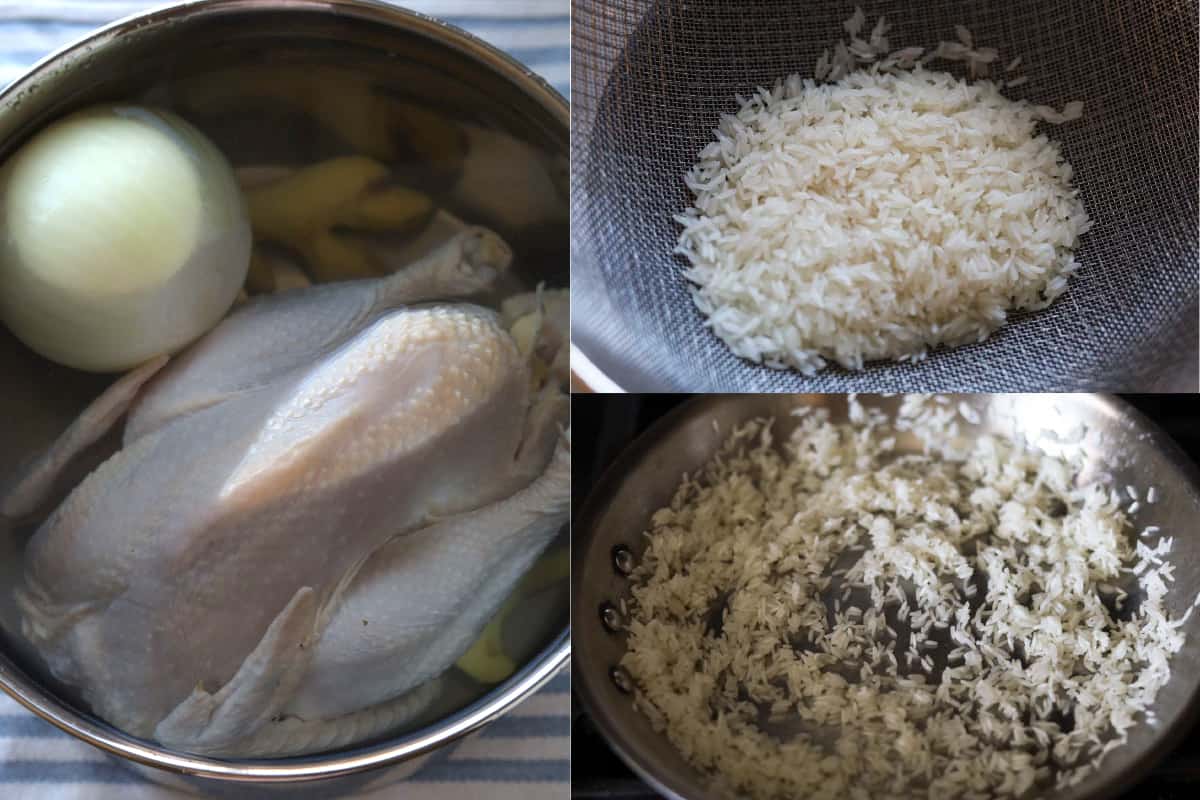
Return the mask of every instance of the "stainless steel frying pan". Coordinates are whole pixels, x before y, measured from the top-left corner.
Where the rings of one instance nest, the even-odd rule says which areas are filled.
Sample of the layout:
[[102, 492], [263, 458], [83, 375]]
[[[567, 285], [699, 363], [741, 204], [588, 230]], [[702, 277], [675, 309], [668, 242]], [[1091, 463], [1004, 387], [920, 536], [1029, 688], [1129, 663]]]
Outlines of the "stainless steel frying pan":
[[[642, 554], [650, 514], [667, 503], [684, 471], [693, 472], [710, 458], [732, 427], [754, 417], [773, 416], [781, 440], [797, 423], [787, 412], [799, 404], [827, 407], [835, 421], [846, 419], [845, 395], [710, 395], [687, 402], [659, 421], [628, 448], [606, 472], [575, 519], [573, 536], [572, 615], [575, 688], [615, 751], [656, 790], [675, 800], [707, 800], [720, 797], [709, 778], [688, 765], [665, 737], [655, 732], [646, 719], [633, 709], [629, 676], [616, 667], [626, 647], [617, 606], [630, 586], [625, 575]], [[1118, 484], [1157, 488], [1158, 503], [1143, 506], [1137, 517], [1138, 525], [1157, 525], [1176, 538], [1172, 558], [1177, 573], [1166, 600], [1171, 615], [1182, 614], [1200, 590], [1200, 471], [1161, 430], [1119, 398], [1091, 395], [952, 395], [953, 403], [966, 402], [984, 417], [979, 426], [965, 426], [969, 436], [988, 430], [1021, 435], [1048, 452], [1065, 454], [1081, 450], [1086, 458], [1085, 476], [1109, 475]], [[1186, 622], [1187, 644], [1172, 660], [1172, 677], [1156, 699], [1157, 728], [1141, 723], [1130, 734], [1128, 744], [1110, 753], [1096, 772], [1069, 791], [1054, 794], [1057, 800], [1114, 798], [1169, 751], [1195, 720], [1200, 699], [1200, 613]], [[893, 411], [900, 401], [896, 398], [864, 397], [863, 404]], [[1063, 443], [1080, 422], [1087, 426], [1087, 436], [1073, 443]]]

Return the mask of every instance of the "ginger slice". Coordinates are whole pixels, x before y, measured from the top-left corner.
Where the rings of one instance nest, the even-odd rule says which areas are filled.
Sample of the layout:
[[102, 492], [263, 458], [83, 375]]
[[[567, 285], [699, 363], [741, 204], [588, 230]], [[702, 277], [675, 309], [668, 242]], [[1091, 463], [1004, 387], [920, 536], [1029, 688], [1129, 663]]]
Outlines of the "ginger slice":
[[[420, 192], [385, 183], [390, 175], [388, 168], [374, 159], [358, 156], [336, 158], [299, 169], [275, 181], [248, 187], [246, 197], [256, 238], [286, 246], [303, 257], [314, 278], [321, 282], [381, 276], [391, 271], [366, 244], [347, 235], [342, 231], [414, 233], [427, 224], [436, 210], [432, 200]], [[261, 266], [254, 276], [258, 284], [265, 284]]]

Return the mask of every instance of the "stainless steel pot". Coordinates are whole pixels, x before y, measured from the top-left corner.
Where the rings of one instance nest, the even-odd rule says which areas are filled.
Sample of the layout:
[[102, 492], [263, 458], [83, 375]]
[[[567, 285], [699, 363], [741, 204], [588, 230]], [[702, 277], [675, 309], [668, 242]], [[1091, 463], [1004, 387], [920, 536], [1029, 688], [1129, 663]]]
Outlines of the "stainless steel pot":
[[[650, 515], [668, 504], [684, 472], [693, 474], [708, 461], [734, 426], [757, 417], [774, 417], [778, 441], [787, 437], [798, 422], [787, 413], [799, 404], [828, 408], [834, 421], [845, 421], [847, 409], [845, 395], [708, 395], [689, 401], [655, 423], [612, 463], [572, 521], [572, 625], [574, 637], [573, 685], [597, 725], [621, 758], [659, 792], [674, 800], [724, 800], [707, 777], [689, 765], [664, 735], [658, 734], [632, 704], [633, 681], [618, 665], [625, 651], [625, 638], [613, 613], [630, 588], [625, 573], [642, 556]], [[1157, 487], [1158, 502], [1144, 506], [1137, 518], [1139, 525], [1157, 525], [1176, 540], [1171, 558], [1177, 570], [1165, 603], [1172, 616], [1181, 616], [1200, 592], [1200, 538], [1195, 535], [1195, 520], [1200, 517], [1200, 471], [1160, 429], [1118, 398], [1084, 394], [952, 395], [953, 403], [967, 402], [983, 416], [983, 426], [968, 426], [972, 434], [981, 430], [1017, 431], [1049, 453], [1083, 450], [1088, 476], [1109, 473], [1118, 486]], [[1171, 659], [1172, 676], [1154, 703], [1159, 725], [1138, 724], [1130, 733], [1128, 744], [1109, 753], [1099, 769], [1073, 788], [1053, 795], [1058, 800], [1116, 798], [1169, 751], [1190, 728], [1200, 711], [1200, 614], [1193, 614], [1185, 625], [1187, 645]], [[866, 397], [863, 403], [894, 411], [898, 398]], [[1090, 433], [1082, 441], [1066, 444], [1078, 422], [1087, 424]]]
[[[474, 211], [469, 220], [497, 228], [515, 248], [517, 276], [524, 284], [568, 285], [566, 172], [569, 110], [565, 100], [533, 73], [486, 43], [434, 19], [368, 0], [192, 0], [119, 21], [46, 58], [0, 95], [0, 161], [47, 122], [75, 108], [101, 101], [136, 100], [177, 106], [180, 85], [219, 70], [251, 71], [269, 66], [362, 70], [399, 100], [436, 110], [459, 125], [469, 122], [505, 132], [543, 155], [548, 176], [563, 212], [526, 221], [518, 228]], [[76, 708], [33, 668], [15, 637], [0, 631], [0, 687], [41, 718], [160, 780], [212, 793], [242, 796], [246, 786], [286, 785], [290, 797], [305, 788], [322, 797], [412, 773], [418, 758], [485, 725], [536, 690], [563, 667], [570, 656], [565, 581], [534, 643], [535, 654], [511, 679], [425, 727], [350, 751], [284, 760], [238, 761], [203, 758], [172, 752], [124, 734]], [[0, 328], [0, 480], [46, 446], [111, 379], [67, 370], [36, 357]], [[336, 155], [345, 149], [294, 119], [249, 115], [199, 123], [237, 165], [277, 157], [284, 162], [290, 153]], [[19, 571], [21, 536], [0, 536], [0, 588], [11, 586]], [[14, 629], [10, 590], [0, 602], [0, 628]], [[238, 81], [222, 81], [217, 88], [222, 97], [237, 99]]]

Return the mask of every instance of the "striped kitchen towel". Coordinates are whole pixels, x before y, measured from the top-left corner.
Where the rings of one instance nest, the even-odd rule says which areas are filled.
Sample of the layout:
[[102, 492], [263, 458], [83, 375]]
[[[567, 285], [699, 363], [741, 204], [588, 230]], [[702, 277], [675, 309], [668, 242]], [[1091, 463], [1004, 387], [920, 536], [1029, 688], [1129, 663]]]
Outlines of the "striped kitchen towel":
[[[437, 17], [467, 30], [508, 53], [534, 70], [565, 96], [569, 96], [570, 25], [569, 20], [569, 0], [409, 0], [395, 4]], [[156, 4], [132, 0], [0, 0], [0, 86], [7, 84], [38, 59], [94, 29], [124, 16], [146, 10]]]
[[[485, 797], [491, 800], [545, 800], [569, 796], [569, 677], [564, 673], [486, 730], [434, 754], [406, 781], [356, 794], [363, 799], [448, 800]], [[0, 798], [39, 800], [169, 800], [190, 796], [152, 783], [38, 719], [0, 692]], [[565, 96], [569, 96], [569, 0], [409, 0], [400, 5], [444, 19], [483, 38], [529, 66]], [[153, 7], [151, 3], [121, 0], [0, 0], [0, 88], [48, 53], [115, 19]]]
[[[570, 762], [569, 674], [565, 671], [513, 710], [475, 735], [433, 753], [407, 780], [366, 789], [354, 795], [354, 800], [476, 800], [560, 800], [569, 796]], [[193, 795], [156, 784], [29, 713], [0, 691], [0, 798], [39, 800], [186, 800]], [[249, 800], [281, 797], [279, 792], [261, 793], [248, 791], [226, 796]]]

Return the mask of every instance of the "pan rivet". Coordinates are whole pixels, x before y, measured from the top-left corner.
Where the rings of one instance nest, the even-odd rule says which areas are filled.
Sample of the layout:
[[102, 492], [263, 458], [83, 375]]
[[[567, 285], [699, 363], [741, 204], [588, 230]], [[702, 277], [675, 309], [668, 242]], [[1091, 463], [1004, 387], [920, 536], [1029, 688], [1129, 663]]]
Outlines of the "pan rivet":
[[606, 602], [601, 605], [600, 610], [600, 618], [605, 628], [611, 632], [620, 632], [624, 627], [624, 621], [623, 616], [619, 610], [611, 604]]
[[622, 667], [618, 666], [614, 666], [609, 671], [610, 678], [617, 689], [626, 694], [632, 694], [634, 687], [632, 679], [626, 670]]
[[626, 576], [630, 575], [633, 571], [635, 566], [635, 560], [632, 552], [624, 545], [618, 545], [613, 548], [613, 563], [616, 570], [620, 574]]

